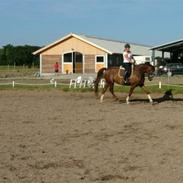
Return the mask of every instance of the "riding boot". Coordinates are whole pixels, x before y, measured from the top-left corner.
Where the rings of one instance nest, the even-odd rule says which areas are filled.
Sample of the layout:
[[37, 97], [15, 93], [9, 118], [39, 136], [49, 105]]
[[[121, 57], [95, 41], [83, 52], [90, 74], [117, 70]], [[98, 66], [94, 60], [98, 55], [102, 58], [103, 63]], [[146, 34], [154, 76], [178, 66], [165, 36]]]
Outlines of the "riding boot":
[[125, 72], [124, 81], [125, 84], [129, 83], [128, 82], [128, 72]]

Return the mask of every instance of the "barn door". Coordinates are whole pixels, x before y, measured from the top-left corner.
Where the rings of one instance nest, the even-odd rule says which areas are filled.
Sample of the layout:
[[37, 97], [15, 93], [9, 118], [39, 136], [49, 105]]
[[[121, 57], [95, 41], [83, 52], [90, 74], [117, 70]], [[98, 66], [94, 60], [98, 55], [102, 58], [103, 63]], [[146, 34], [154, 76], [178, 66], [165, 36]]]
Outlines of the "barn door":
[[68, 73], [73, 73], [73, 66], [72, 68], [73, 62], [73, 57], [72, 52], [67, 53], [63, 54], [63, 67], [62, 72], [65, 73], [70, 74]]
[[73, 52], [73, 73], [83, 73], [83, 54], [82, 54], [78, 52]]

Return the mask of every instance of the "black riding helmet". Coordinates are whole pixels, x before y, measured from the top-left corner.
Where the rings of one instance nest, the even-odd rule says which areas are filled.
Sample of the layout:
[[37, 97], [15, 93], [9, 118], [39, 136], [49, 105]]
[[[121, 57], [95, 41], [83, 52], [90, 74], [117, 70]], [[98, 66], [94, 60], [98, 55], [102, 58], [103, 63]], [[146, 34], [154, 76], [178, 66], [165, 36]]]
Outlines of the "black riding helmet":
[[128, 43], [126, 43], [124, 47], [125, 48], [130, 48], [130, 44]]

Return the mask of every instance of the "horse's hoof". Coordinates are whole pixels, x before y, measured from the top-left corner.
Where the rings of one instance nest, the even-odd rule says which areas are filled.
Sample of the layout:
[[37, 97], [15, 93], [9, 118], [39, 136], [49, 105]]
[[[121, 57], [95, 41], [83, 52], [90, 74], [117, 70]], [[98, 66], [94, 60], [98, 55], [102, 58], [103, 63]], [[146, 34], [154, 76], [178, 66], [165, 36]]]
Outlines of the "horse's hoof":
[[103, 101], [104, 95], [102, 94], [100, 98], [100, 103], [104, 102]]
[[151, 102], [150, 100], [150, 104], [153, 105], [154, 103], [153, 99]]
[[126, 104], [127, 104], [131, 103], [129, 101], [129, 96], [127, 96], [126, 100]]

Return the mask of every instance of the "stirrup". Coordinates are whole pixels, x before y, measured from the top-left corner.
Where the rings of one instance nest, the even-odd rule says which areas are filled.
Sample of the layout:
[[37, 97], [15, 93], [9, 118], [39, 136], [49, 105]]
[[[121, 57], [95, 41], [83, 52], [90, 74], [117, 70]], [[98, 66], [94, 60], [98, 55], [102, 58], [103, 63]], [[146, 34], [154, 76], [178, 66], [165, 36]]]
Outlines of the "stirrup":
[[124, 81], [124, 85], [130, 85], [129, 78], [128, 78]]

